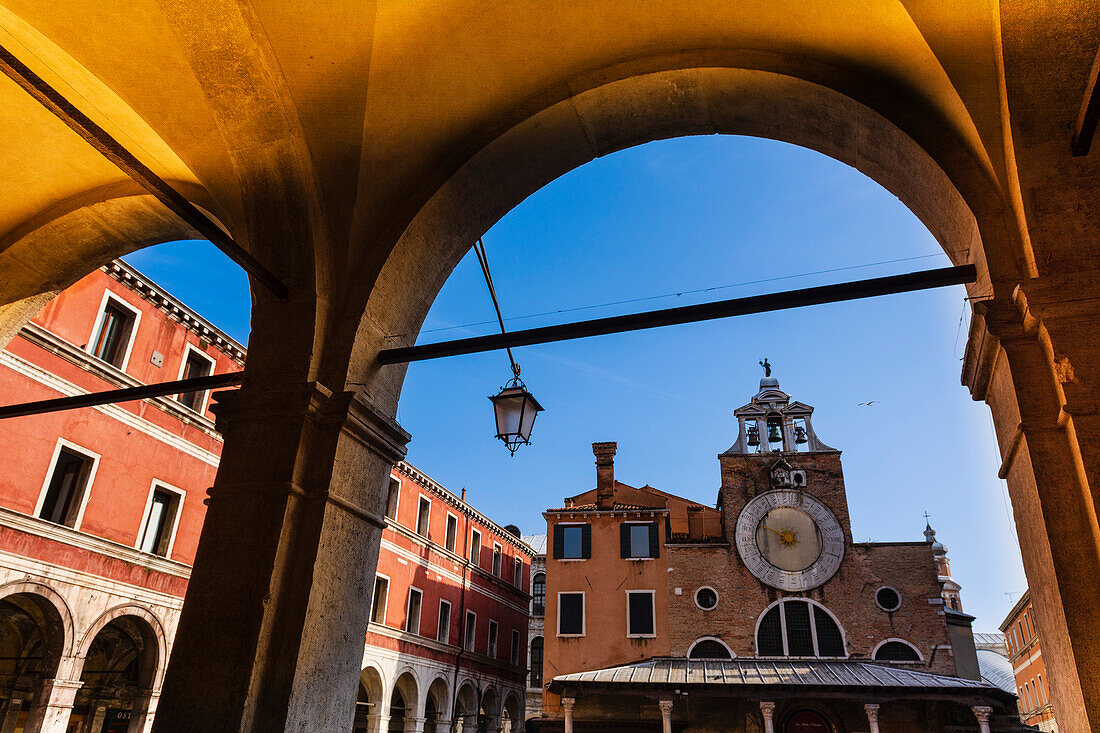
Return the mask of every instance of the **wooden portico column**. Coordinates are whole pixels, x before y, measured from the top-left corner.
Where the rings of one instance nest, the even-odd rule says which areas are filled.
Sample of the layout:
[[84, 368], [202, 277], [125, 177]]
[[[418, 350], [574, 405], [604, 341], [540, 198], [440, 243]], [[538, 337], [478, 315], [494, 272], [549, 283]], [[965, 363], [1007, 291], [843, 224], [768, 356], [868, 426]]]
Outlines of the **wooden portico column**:
[[353, 723], [355, 691], [359, 676], [381, 531], [386, 482], [392, 465], [402, 457], [409, 435], [359, 393], [332, 392], [317, 382], [296, 383], [279, 379], [279, 356], [267, 335], [265, 359], [252, 374], [274, 375], [268, 380], [248, 377], [240, 392], [220, 394], [216, 410], [225, 445], [216, 482], [209, 492], [208, 509], [153, 728], [154, 733], [256, 733], [348, 731]]
[[[1025, 566], [1051, 680], [1060, 727], [1074, 733], [1100, 728], [1100, 609], [1089, 592], [1100, 575], [1100, 528], [1095, 491], [1100, 488], [1100, 466], [1090, 467], [1081, 443], [1100, 439], [1100, 434], [1084, 434], [1081, 429], [1089, 423], [1073, 415], [1062, 386], [1071, 381], [1072, 362], [1060, 353], [1046, 325], [1034, 315], [1022, 290], [1013, 301], [989, 301], [974, 307], [988, 331], [984, 335], [976, 322], [970, 341], [983, 344], [969, 353], [968, 379], [975, 397], [990, 403], [1003, 458], [1000, 476], [1008, 481]], [[1079, 359], [1085, 357], [1087, 344], [1097, 344], [1098, 326], [1094, 319], [1081, 318], [1076, 327]], [[1069, 347], [1070, 331], [1062, 335]], [[1067, 291], [1062, 298], [1073, 298], [1077, 295]], [[1087, 364], [1085, 370], [1096, 370], [1095, 364]]]

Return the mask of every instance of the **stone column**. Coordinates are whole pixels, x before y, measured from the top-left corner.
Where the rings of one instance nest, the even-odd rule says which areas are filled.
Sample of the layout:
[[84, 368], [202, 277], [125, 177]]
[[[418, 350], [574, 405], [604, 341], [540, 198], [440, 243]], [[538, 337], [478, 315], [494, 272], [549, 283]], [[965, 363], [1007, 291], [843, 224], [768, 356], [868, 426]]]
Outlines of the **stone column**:
[[[1100, 523], [1097, 512], [1097, 495], [1100, 490], [1100, 460], [1092, 461], [1085, 447], [1100, 441], [1100, 428], [1090, 433], [1088, 413], [1095, 411], [1097, 400], [1091, 389], [1100, 389], [1100, 381], [1085, 378], [1100, 360], [1096, 319], [1083, 318], [1067, 328], [1072, 319], [1048, 304], [1045, 314], [1061, 337], [1057, 345], [1046, 325], [1036, 317], [1031, 298], [1017, 292], [1013, 301], [990, 301], [974, 306], [992, 338], [972, 335], [971, 342], [986, 342], [983, 348], [968, 349], [968, 376], [975, 398], [986, 399], [992, 411], [1003, 458], [1000, 476], [1008, 481], [1026, 571], [1043, 642], [1043, 655], [1055, 687], [1053, 696], [1060, 725], [1069, 730], [1088, 730], [1100, 727], [1100, 634], [1100, 606], [1079, 589], [1093, 586], [1100, 573]], [[1070, 349], [1078, 358], [1062, 356], [1063, 349]], [[996, 358], [998, 344], [1007, 358]]]
[[82, 685], [80, 680], [50, 679], [42, 682], [34, 703], [29, 713], [24, 733], [66, 733], [76, 693]]
[[451, 719], [438, 718], [435, 727], [434, 733], [450, 733]]
[[81, 733], [101, 733], [104, 723], [107, 710], [106, 706], [101, 705], [96, 707], [93, 715], [86, 720]]
[[878, 721], [879, 709], [879, 704], [865, 704], [864, 707], [868, 720], [870, 728], [868, 733], [879, 733], [879, 725]]
[[990, 733], [990, 727], [989, 723], [992, 712], [992, 708], [988, 706], [972, 706], [971, 709], [977, 719], [979, 725], [980, 733]]
[[662, 729], [663, 733], [672, 733], [672, 729], [671, 714], [674, 702], [672, 699], [662, 699], [658, 701], [662, 722]]
[[423, 717], [406, 716], [404, 723], [404, 733], [424, 733], [425, 718]]
[[390, 716], [381, 714], [368, 714], [368, 731], [371, 733], [387, 733]]
[[560, 699], [564, 714], [564, 733], [573, 733], [573, 711], [575, 703], [575, 698], [571, 697], [563, 697]]
[[159, 699], [159, 691], [151, 691], [144, 694], [135, 701], [129, 726], [128, 733], [148, 733], [151, 729]]
[[11, 697], [7, 701], [4, 707], [3, 716], [0, 720], [0, 733], [14, 733], [23, 709], [24, 700], [20, 697]]
[[283, 731], [348, 731], [353, 724], [355, 692], [360, 672], [390, 468], [403, 454], [409, 435], [364, 398], [352, 392], [332, 393], [318, 383], [268, 385], [249, 381], [238, 392], [221, 392], [215, 409], [225, 445], [215, 485], [209, 490], [208, 508], [153, 730], [157, 733], [277, 733]]
[[768, 701], [760, 701], [760, 707], [764, 720], [764, 733], [775, 733], [774, 728], [774, 717], [775, 703]]

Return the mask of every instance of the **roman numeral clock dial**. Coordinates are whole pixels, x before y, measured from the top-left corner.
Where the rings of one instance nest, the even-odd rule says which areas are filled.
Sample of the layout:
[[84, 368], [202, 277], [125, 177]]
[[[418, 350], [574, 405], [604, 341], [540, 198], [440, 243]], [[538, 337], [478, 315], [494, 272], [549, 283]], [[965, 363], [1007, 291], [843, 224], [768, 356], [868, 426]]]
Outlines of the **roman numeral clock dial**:
[[735, 536], [737, 548], [742, 560], [753, 575], [769, 586], [788, 591], [805, 591], [821, 585], [828, 581], [838, 569], [844, 552], [844, 538], [839, 522], [829, 508], [817, 499], [801, 491], [780, 489], [766, 492], [752, 499], [743, 509], [737, 520]]

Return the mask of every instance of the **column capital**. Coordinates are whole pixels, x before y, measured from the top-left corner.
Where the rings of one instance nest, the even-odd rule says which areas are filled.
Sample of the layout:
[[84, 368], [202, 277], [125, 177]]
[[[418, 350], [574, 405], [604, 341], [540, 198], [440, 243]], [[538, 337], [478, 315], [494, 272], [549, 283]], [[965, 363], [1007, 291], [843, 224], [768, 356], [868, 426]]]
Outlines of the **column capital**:
[[878, 704], [872, 704], [868, 703], [863, 706], [870, 723], [877, 723], [880, 705]]
[[564, 696], [559, 699], [563, 708], [567, 713], [572, 711], [576, 701], [575, 697], [566, 697]]
[[663, 715], [670, 714], [672, 709], [674, 705], [674, 700], [666, 698], [658, 700], [658, 705]]
[[770, 701], [761, 701], [759, 704], [762, 713], [766, 720], [770, 720], [774, 717], [775, 703]]
[[991, 706], [972, 706], [971, 709], [976, 718], [980, 724], [988, 724], [993, 711]]

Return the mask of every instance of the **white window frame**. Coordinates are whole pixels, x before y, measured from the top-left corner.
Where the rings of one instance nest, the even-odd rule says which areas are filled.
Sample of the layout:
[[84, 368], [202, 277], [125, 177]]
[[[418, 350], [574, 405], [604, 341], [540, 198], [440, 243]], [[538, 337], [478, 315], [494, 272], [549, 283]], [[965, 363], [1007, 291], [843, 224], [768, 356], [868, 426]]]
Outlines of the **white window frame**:
[[[424, 597], [423, 590], [415, 586], [410, 585], [407, 595], [405, 621], [403, 625], [404, 632], [421, 636], [420, 631], [422, 627], [423, 609], [423, 601]], [[413, 592], [419, 593], [420, 597], [419, 611], [415, 631], [409, 629], [409, 614], [411, 607], [411, 600]]]
[[[571, 522], [558, 522], [553, 526], [572, 527], [570, 526], [582, 527], [587, 524], [592, 524], [589, 522], [569, 521]], [[554, 560], [560, 562], [587, 562], [589, 558], [580, 557], [576, 558], [556, 558], [555, 556]], [[553, 544], [554, 540], [552, 532], [548, 538], [551, 555], [553, 552]], [[582, 532], [582, 542], [581, 553], [583, 556], [583, 529]], [[564, 535], [563, 537], [563, 546], [564, 544]]]
[[[643, 525], [648, 528], [651, 524], [655, 527], [658, 535], [658, 546], [660, 537], [660, 529], [655, 520], [634, 520], [621, 522], [624, 525], [632, 526]], [[621, 559], [634, 562], [652, 560], [658, 559], [648, 554], [644, 556], [632, 556]], [[648, 529], [647, 532], [647, 554], [649, 551], [648, 540]]]
[[[636, 590], [632, 589], [625, 591], [626, 597], [626, 622], [627, 638], [656, 638], [657, 634], [656, 613], [655, 590]], [[639, 595], [651, 595], [651, 611], [653, 632], [648, 634], [636, 634], [630, 633], [630, 597], [632, 594]]]
[[[467, 609], [463, 619], [462, 634], [462, 648], [466, 651], [475, 652], [476, 646], [477, 612]], [[472, 632], [467, 635], [467, 630], [468, 626], [467, 621], [472, 615], [473, 621]]]
[[[425, 539], [429, 539], [430, 533], [430, 525], [432, 510], [432, 502], [430, 497], [422, 493], [418, 492], [418, 496], [416, 520], [416, 525], [413, 529], [414, 533]], [[423, 535], [419, 531], [419, 523], [421, 511], [421, 506], [424, 501], [427, 501], [428, 509]]]
[[519, 667], [520, 653], [520, 647], [521, 641], [520, 634], [518, 629], [512, 629], [511, 638], [510, 663], [515, 667]]
[[493, 540], [492, 546], [493, 550], [492, 555], [492, 575], [498, 578], [502, 578], [503, 568], [503, 561], [504, 557], [503, 548], [501, 544]]
[[173, 550], [177, 531], [182, 513], [186, 496], [186, 492], [180, 488], [158, 479], [153, 479], [149, 489], [143, 515], [134, 545], [135, 549], [140, 549], [152, 507], [154, 495], [157, 488], [176, 495], [178, 499], [175, 514], [171, 521], [172, 525], [169, 531], [168, 542], [164, 558], [170, 558]]
[[499, 622], [494, 619], [489, 619], [487, 633], [487, 656], [492, 659], [497, 659], [499, 650]]
[[[100, 362], [123, 372], [127, 370], [132, 351], [142, 314], [140, 310], [109, 290], [105, 288], [97, 313], [91, 334], [85, 347], [87, 353]], [[93, 355], [94, 345], [100, 335], [105, 319], [105, 309], [109, 300], [133, 313], [135, 317], [123, 354], [121, 365], [117, 367], [109, 362]]]
[[[183, 380], [189, 356], [193, 352], [210, 364], [210, 375], [215, 374], [217, 367], [217, 360], [206, 353], [190, 342], [187, 342], [182, 356], [178, 373], [177, 380]], [[184, 393], [179, 393], [174, 396], [175, 401], [183, 407], [200, 415], [205, 415], [211, 390], [193, 390], [202, 392], [198, 410], [193, 410], [182, 402], [180, 398]]]
[[1037, 684], [1041, 697], [1043, 706], [1044, 705], [1048, 704], [1047, 694], [1045, 688], [1043, 684], [1041, 673], [1037, 675], [1038, 682]]
[[101, 455], [71, 441], [59, 437], [53, 451], [33, 514], [35, 518], [39, 518], [50, 485], [60, 452], [64, 447], [91, 459], [92, 463], [87, 475], [75, 521], [72, 530], [80, 530], [85, 511], [91, 492], [100, 461]]
[[[444, 644], [449, 644], [451, 620], [451, 613], [453, 609], [451, 602], [441, 598], [439, 606], [439, 612], [437, 616], [437, 629], [436, 640]], [[445, 604], [448, 609], [448, 622], [444, 630], [444, 638], [439, 638], [439, 631], [440, 621], [442, 618], [442, 609]]]
[[[444, 544], [443, 542], [444, 548], [451, 552], [456, 552], [457, 548], [457, 536], [459, 525], [458, 516], [451, 512], [447, 511], [446, 514], [447, 519], [445, 523]], [[448, 534], [447, 531], [452, 518], [454, 521], [454, 541], [453, 546], [447, 547]]]
[[[873, 648], [871, 656], [872, 661], [879, 661], [888, 662], [891, 664], [923, 664], [925, 660], [919, 648], [911, 642], [901, 638], [888, 638], [881, 641]], [[918, 660], [876, 660], [876, 655], [881, 647], [890, 642], [899, 642], [911, 648], [918, 655]]]
[[[558, 591], [557, 596], [556, 619], [556, 636], [564, 638], [579, 638], [585, 636], [587, 628], [586, 624], [587, 608], [586, 594], [585, 591]], [[561, 617], [562, 613], [561, 596], [566, 594], [573, 595], [581, 594], [582, 602], [581, 633], [577, 634], [563, 634], [561, 631]]]
[[[894, 613], [901, 609], [903, 602], [903, 597], [900, 591], [895, 587], [887, 585], [877, 587], [874, 593], [874, 599], [877, 607], [881, 610], [888, 613]], [[898, 601], [898, 606], [892, 609], [888, 609], [879, 602], [878, 594], [885, 589], [893, 591], [897, 595]]]
[[[401, 480], [391, 474], [390, 479], [390, 483], [387, 487], [387, 499], [386, 508], [384, 512], [384, 518], [397, 524], [399, 515], [402, 484]], [[390, 517], [387, 512], [389, 508], [389, 490], [396, 483], [396, 498], [394, 504], [394, 516]]]
[[[716, 589], [708, 585], [705, 585], [698, 587], [692, 595], [693, 601], [698, 608], [703, 611], [708, 613], [716, 609], [720, 600], [720, 596]], [[709, 608], [705, 608], [698, 603], [698, 593], [703, 590], [710, 590], [715, 596], [715, 605]]]
[[729, 655], [730, 659], [734, 659], [736, 656], [731, 649], [723, 640], [713, 636], [704, 636], [696, 639], [689, 647], [686, 655], [690, 660], [693, 649], [699, 644], [706, 641], [713, 641], [724, 647]]
[[[759, 614], [754, 628], [753, 641], [757, 648], [756, 656], [765, 659], [845, 659], [849, 658], [847, 646], [846, 632], [839, 620], [827, 607], [810, 598], [796, 597], [785, 597], [771, 603]], [[831, 657], [816, 655], [812, 657], [786, 655], [778, 657], [760, 655], [758, 649], [759, 627], [763, 619], [772, 608], [789, 601], [794, 602], [804, 602], [822, 609], [830, 616], [840, 631], [842, 647], [845, 654], [841, 657]], [[789, 649], [787, 638], [786, 621], [785, 614], [781, 609], [779, 613], [781, 632], [781, 637], [784, 650]], [[813, 646], [815, 651], [819, 650], [816, 627], [811, 609], [810, 622], [810, 628]]]
[[517, 554], [518, 555], [513, 556], [513, 584], [518, 588], [523, 588], [523, 561], [521, 556]]
[[[468, 561], [474, 564], [474, 566], [480, 568], [480, 558], [483, 547], [483, 535], [481, 531], [475, 528], [471, 528], [467, 550]], [[478, 549], [476, 558], [472, 557], [473, 553], [473, 538], [476, 533], [478, 538], [477, 547]]]
[[[386, 625], [389, 594], [392, 584], [390, 577], [385, 574], [376, 572], [376, 582], [379, 577], [386, 581], [386, 586], [387, 594], [386, 602], [381, 609], [381, 620], [376, 622], [372, 620], [371, 623], [376, 623], [380, 625]], [[377, 602], [377, 598], [372, 595], [371, 615], [373, 617], [373, 612]], [[372, 594], [374, 589], [372, 586]]]

